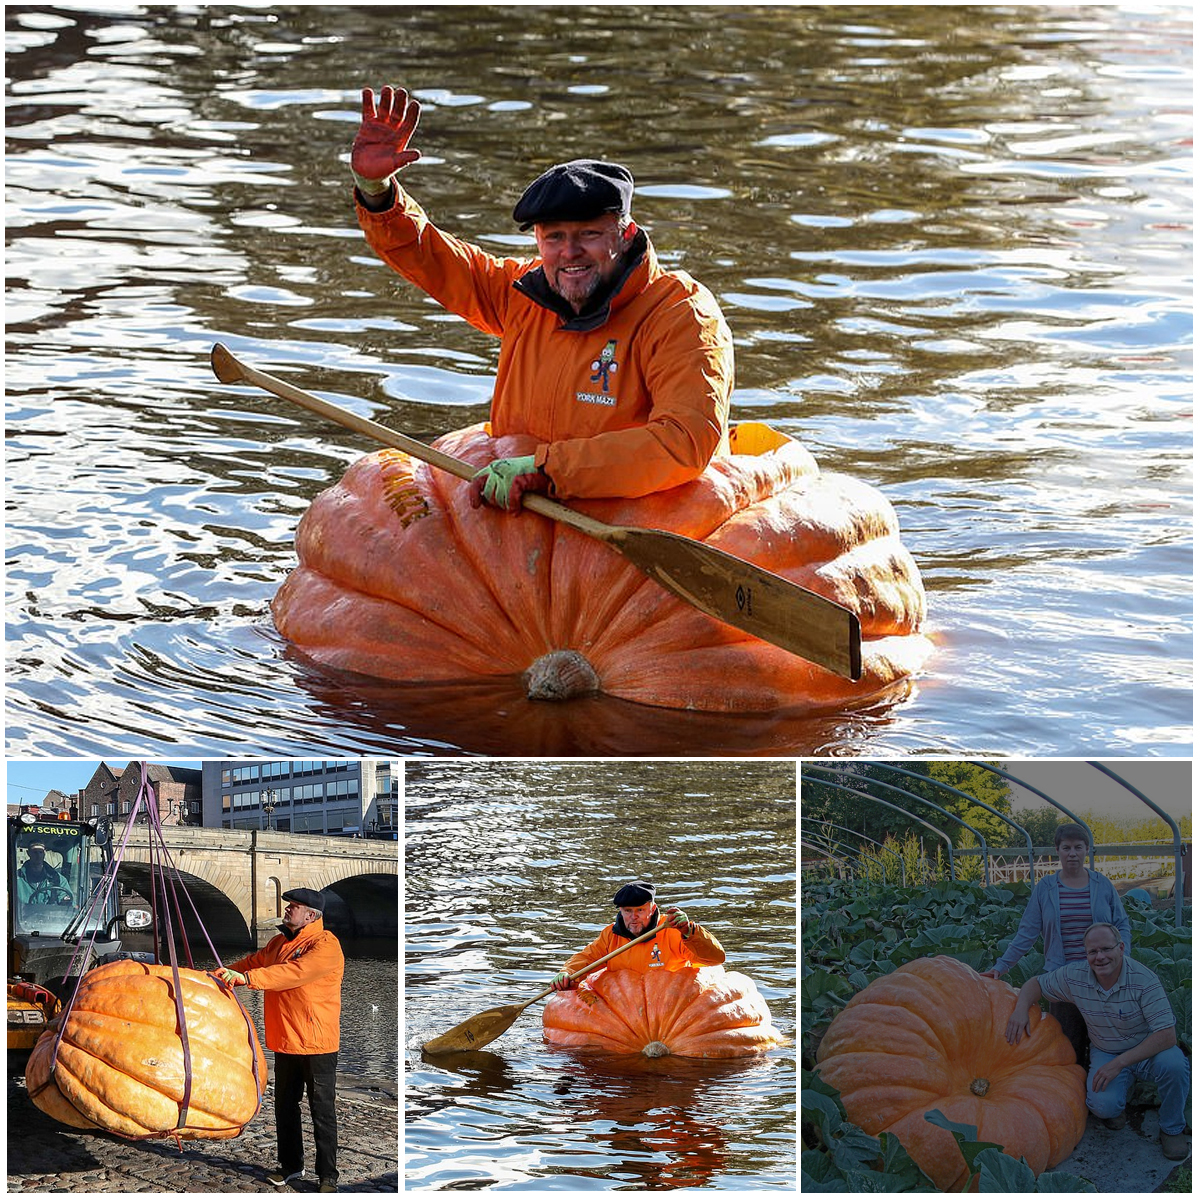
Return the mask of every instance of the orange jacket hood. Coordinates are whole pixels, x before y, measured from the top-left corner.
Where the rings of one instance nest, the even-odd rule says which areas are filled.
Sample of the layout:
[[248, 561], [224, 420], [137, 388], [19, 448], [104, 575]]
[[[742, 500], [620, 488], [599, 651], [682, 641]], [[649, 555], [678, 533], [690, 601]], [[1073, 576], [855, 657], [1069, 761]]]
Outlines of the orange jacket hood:
[[231, 965], [231, 969], [244, 973], [249, 987], [264, 991], [264, 1034], [268, 1050], [291, 1054], [322, 1054], [340, 1049], [340, 1013], [344, 958], [337, 937], [323, 927], [323, 919], [317, 918], [290, 940], [283, 932], [270, 940], [265, 947]]

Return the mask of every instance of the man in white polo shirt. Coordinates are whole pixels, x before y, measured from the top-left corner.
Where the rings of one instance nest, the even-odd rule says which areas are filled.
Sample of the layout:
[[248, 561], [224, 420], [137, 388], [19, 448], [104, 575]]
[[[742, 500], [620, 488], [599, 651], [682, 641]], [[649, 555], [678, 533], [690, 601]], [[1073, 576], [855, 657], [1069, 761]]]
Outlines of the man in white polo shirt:
[[1074, 962], [1040, 977], [1030, 978], [1021, 989], [1005, 1037], [1014, 1046], [1028, 1030], [1028, 1008], [1043, 998], [1074, 1003], [1086, 1023], [1091, 1046], [1086, 1098], [1087, 1108], [1113, 1130], [1124, 1127], [1126, 1098], [1135, 1079], [1149, 1079], [1157, 1084], [1160, 1100], [1160, 1138], [1164, 1155], [1173, 1160], [1187, 1157], [1185, 1108], [1190, 1082], [1189, 1062], [1175, 1042], [1175, 1018], [1158, 977], [1151, 969], [1125, 956], [1119, 931], [1109, 923], [1092, 924], [1083, 936], [1088, 963]]

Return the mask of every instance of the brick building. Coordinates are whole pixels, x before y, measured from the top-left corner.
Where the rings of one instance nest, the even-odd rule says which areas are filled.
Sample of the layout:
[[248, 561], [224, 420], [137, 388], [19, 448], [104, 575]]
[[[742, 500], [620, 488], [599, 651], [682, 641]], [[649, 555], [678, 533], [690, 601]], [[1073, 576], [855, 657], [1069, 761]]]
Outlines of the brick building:
[[[120, 821], [130, 813], [141, 786], [141, 767], [139, 762], [130, 762], [118, 773], [101, 761], [89, 782], [79, 795], [79, 817], [83, 820], [93, 820], [104, 815]], [[201, 824], [202, 771], [147, 763], [147, 774], [157, 798], [159, 815], [163, 825]]]

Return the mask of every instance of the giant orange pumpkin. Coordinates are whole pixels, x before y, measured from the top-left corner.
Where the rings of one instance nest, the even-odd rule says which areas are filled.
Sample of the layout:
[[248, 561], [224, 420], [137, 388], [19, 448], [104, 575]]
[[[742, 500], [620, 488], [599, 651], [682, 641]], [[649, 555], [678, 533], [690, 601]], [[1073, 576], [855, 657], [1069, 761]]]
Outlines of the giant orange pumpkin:
[[1033, 1005], [1029, 1011], [1032, 1034], [1011, 1047], [1003, 1035], [1018, 993], [1002, 981], [982, 977], [959, 961], [944, 956], [915, 960], [874, 981], [855, 995], [826, 1031], [817, 1053], [819, 1075], [839, 1092], [850, 1120], [872, 1135], [893, 1132], [920, 1166], [943, 1191], [962, 1191], [968, 1180], [967, 1167], [950, 1133], [924, 1120], [925, 1114], [937, 1108], [950, 1120], [976, 1126], [980, 1140], [997, 1143], [1015, 1157], [1024, 1156], [1036, 1174], [1067, 1159], [1086, 1130], [1085, 1074], [1058, 1022]]
[[172, 968], [122, 960], [93, 969], [81, 981], [75, 1003], [67, 1015], [52, 1078], [51, 1063], [59, 1018], [34, 1046], [25, 1074], [33, 1103], [56, 1120], [78, 1128], [96, 1128], [131, 1138], [176, 1136], [191, 1139], [236, 1137], [256, 1113], [267, 1076], [265, 1059], [253, 1027], [233, 994], [202, 971], [179, 968], [191, 1063], [191, 1089], [185, 1125], [178, 1127], [184, 1090], [184, 1054], [178, 1026]]
[[585, 979], [578, 988], [553, 995], [543, 1009], [544, 1037], [550, 1044], [620, 1054], [642, 1054], [648, 1057], [735, 1058], [763, 1051], [781, 1040], [771, 1023], [771, 1014], [753, 981], [743, 974], [714, 966], [673, 970], [657, 969], [644, 972], [605, 969]]
[[[703, 540], [846, 605], [859, 615], [863, 631], [863, 678], [855, 684], [710, 618], [662, 590], [615, 552], [594, 539], [538, 515], [470, 509], [464, 481], [391, 450], [369, 455], [314, 501], [297, 530], [299, 565], [274, 598], [272, 610], [279, 632], [320, 664], [401, 682], [454, 681], [525, 674], [531, 697], [562, 698], [594, 691], [654, 706], [721, 712], [754, 712], [839, 706], [871, 697], [920, 668], [932, 646], [919, 631], [926, 607], [919, 573], [900, 539], [895, 514], [882, 494], [843, 475], [820, 472], [812, 456], [796, 442], [760, 424], [736, 426], [730, 456], [717, 458], [695, 482], [635, 500], [572, 501], [572, 506], [607, 523], [658, 528]], [[493, 439], [481, 425], [445, 435], [435, 445], [472, 465], [532, 451], [536, 442], [525, 435]]]

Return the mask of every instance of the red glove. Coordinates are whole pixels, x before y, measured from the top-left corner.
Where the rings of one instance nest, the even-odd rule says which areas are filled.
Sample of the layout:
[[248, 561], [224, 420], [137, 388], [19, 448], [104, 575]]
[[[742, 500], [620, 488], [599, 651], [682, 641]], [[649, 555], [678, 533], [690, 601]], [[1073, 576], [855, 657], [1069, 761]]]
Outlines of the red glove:
[[354, 141], [351, 154], [351, 168], [365, 194], [379, 194], [386, 189], [385, 184], [395, 172], [420, 158], [420, 152], [406, 148], [419, 122], [420, 104], [403, 89], [385, 86], [381, 90], [377, 107], [372, 89], [366, 87], [362, 93], [362, 121]]

